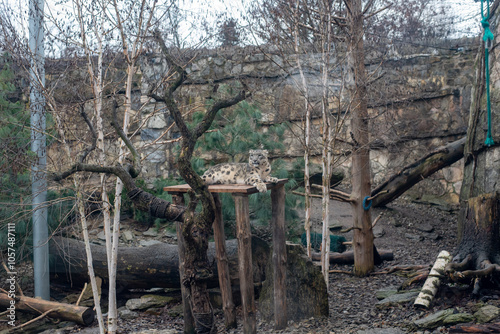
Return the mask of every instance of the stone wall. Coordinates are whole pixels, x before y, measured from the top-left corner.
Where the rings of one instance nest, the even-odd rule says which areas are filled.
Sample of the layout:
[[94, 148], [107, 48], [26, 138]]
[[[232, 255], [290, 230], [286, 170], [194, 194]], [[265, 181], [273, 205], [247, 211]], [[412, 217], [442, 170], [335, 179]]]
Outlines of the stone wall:
[[[375, 185], [408, 164], [434, 149], [464, 136], [466, 131], [472, 84], [474, 79], [473, 66], [475, 51], [433, 51], [389, 58], [370, 56], [366, 64], [370, 81], [368, 92], [373, 180]], [[271, 158], [282, 158], [290, 162], [304, 155], [301, 140], [305, 104], [301, 87], [296, 55], [283, 56], [274, 50], [262, 50], [258, 48], [228, 48], [194, 53], [184, 52], [177, 55], [187, 64], [188, 81], [180, 90], [179, 100], [182, 111], [188, 113], [194, 110], [204, 110], [206, 99], [218, 88], [236, 89], [243, 82], [252, 94], [248, 101], [257, 104], [262, 113], [261, 121], [265, 128], [286, 121], [289, 129], [284, 136], [285, 152], [271, 152]], [[156, 178], [176, 175], [175, 154], [179, 135], [165, 106], [148, 98], [146, 93], [168, 72], [168, 66], [159, 53], [150, 52], [141, 59], [139, 72], [134, 81], [130, 136], [144, 158], [143, 175], [149, 183]], [[87, 86], [80, 86], [74, 82], [85, 82], [85, 64], [76, 62], [73, 71], [66, 70], [71, 67], [62, 60], [54, 60], [54, 68], [48, 70], [48, 81], [58, 83], [55, 91], [70, 118], [67, 126], [75, 136], [73, 140], [76, 144], [88, 135], [87, 126], [79, 120], [75, 97], [91, 99], [92, 95]], [[346, 66], [332, 59], [329, 85], [331, 96], [330, 110], [335, 119], [345, 119], [345, 125], [341, 126], [334, 147], [336, 169], [344, 172], [349, 181], [350, 161], [349, 99], [345, 91]], [[444, 199], [456, 204], [462, 178], [462, 163], [460, 162], [417, 185], [408, 193], [413, 197], [431, 201]], [[304, 69], [313, 115], [312, 139], [314, 144], [312, 160], [319, 164], [322, 132], [320, 109], [321, 89], [321, 55], [309, 54], [298, 57]], [[123, 93], [124, 62], [113, 61], [113, 69], [105, 72], [112, 76], [106, 80], [113, 83], [108, 90]], [[54, 169], [65, 169], [63, 149], [54, 143], [49, 153], [58, 164]], [[111, 128], [107, 133], [110, 147], [108, 158], [117, 159], [117, 148], [112, 146], [116, 139]], [[92, 101], [86, 105], [90, 110]], [[344, 187], [349, 188], [349, 183], [345, 182]]]
[[[432, 150], [465, 135], [470, 102], [470, 92], [474, 76], [473, 63], [475, 51], [448, 51], [439, 53], [416, 54], [390, 59], [373, 59], [366, 65], [370, 77], [369, 94], [372, 169], [374, 184], [380, 183], [388, 176]], [[296, 55], [282, 56], [276, 53], [259, 53], [258, 49], [250, 50], [238, 49], [234, 53], [226, 50], [196, 56], [186, 68], [189, 78], [187, 84], [181, 91], [183, 103], [203, 109], [204, 98], [218, 85], [234, 86], [243, 81], [253, 93], [250, 102], [258, 104], [262, 112], [262, 123], [267, 126], [288, 121], [290, 130], [285, 135], [286, 152], [272, 152], [273, 157], [281, 157], [289, 161], [303, 156], [303, 148], [297, 135], [302, 131], [304, 106]], [[440, 200], [457, 203], [462, 177], [462, 163], [460, 162], [416, 186], [409, 192], [413, 197], [431, 201]], [[308, 85], [311, 103], [316, 106], [313, 111], [313, 141], [321, 142], [321, 121], [318, 103], [321, 97], [321, 56], [314, 55], [300, 56]], [[163, 106], [149, 101], [142, 109], [142, 117], [149, 117], [147, 128], [141, 131], [140, 140], [150, 143], [171, 126], [172, 120]], [[148, 102], [146, 94], [151, 84], [167, 70], [167, 66], [158, 54], [149, 54], [141, 64], [142, 81], [140, 102]], [[168, 176], [173, 170], [172, 145], [168, 144], [148, 157], [147, 177]], [[338, 70], [332, 71], [330, 83], [332, 115], [343, 118], [349, 107], [341, 102], [349, 100], [342, 88], [342, 78], [345, 74], [344, 66], [338, 66]], [[348, 177], [350, 167], [349, 152], [349, 120], [347, 115], [346, 124], [339, 133], [334, 149], [336, 153], [336, 168], [343, 170]], [[320, 147], [318, 143], [313, 151], [313, 161], [319, 162]], [[173, 127], [166, 138], [177, 137]]]

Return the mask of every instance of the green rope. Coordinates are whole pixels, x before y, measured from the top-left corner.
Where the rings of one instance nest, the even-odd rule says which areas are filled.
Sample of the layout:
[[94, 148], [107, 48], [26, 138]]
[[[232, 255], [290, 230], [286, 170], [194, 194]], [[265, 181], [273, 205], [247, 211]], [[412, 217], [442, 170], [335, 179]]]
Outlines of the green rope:
[[482, 18], [481, 23], [484, 29], [483, 41], [485, 42], [485, 68], [486, 84], [487, 106], [487, 117], [488, 125], [487, 136], [484, 144], [488, 147], [494, 145], [491, 128], [491, 113], [490, 90], [490, 85], [489, 62], [489, 50], [492, 45], [493, 40], [494, 36], [490, 29], [490, 25], [488, 21], [490, 17], [490, 9], [489, 0], [487, 0], [487, 16], [484, 15], [484, 10], [483, 6], [484, 0], [481, 0], [481, 14]]

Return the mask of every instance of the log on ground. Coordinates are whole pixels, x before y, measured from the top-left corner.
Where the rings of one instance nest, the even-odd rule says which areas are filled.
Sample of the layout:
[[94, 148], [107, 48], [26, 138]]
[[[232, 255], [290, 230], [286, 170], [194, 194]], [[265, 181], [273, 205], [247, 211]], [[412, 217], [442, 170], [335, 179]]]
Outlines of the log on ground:
[[500, 333], [500, 323], [494, 323], [490, 324], [471, 324], [459, 325], [453, 326], [449, 328], [449, 333]]
[[[174, 288], [180, 288], [178, 249], [177, 245], [162, 243], [146, 247], [119, 247], [118, 254], [117, 277], [117, 285], [122, 288], [149, 288], [153, 287]], [[50, 244], [51, 264], [51, 281], [65, 284], [69, 282], [78, 287], [89, 281], [85, 250], [83, 241], [61, 237], [54, 237]], [[265, 278], [265, 270], [270, 252], [269, 244], [257, 237], [252, 237], [253, 267], [254, 282], [262, 282]], [[91, 244], [95, 275], [102, 278], [105, 285], [108, 281], [108, 274], [106, 250], [104, 246]], [[237, 240], [226, 240], [226, 247], [232, 284], [238, 284]], [[215, 247], [213, 242], [210, 242], [208, 252], [209, 260], [211, 265], [210, 269], [214, 274], [206, 280], [209, 288], [218, 287], [218, 280], [215, 256]]]
[[[24, 296], [17, 296], [15, 299], [15, 309], [24, 312], [31, 313], [37, 315], [48, 312], [47, 317], [54, 318], [74, 322], [81, 325], [87, 326], [93, 323], [95, 317], [95, 313], [91, 308], [56, 302], [32, 298]], [[8, 297], [8, 295], [4, 293], [0, 293], [0, 307], [6, 309], [12, 305], [11, 303], [12, 299]]]
[[[331, 264], [354, 264], [354, 251], [347, 251], [342, 253], [330, 252], [330, 260], [329, 258]], [[382, 250], [378, 250], [379, 257], [376, 259], [375, 264], [379, 264], [383, 261], [392, 261], [394, 258], [392, 250], [386, 250], [380, 249]], [[317, 261], [321, 261], [321, 254], [313, 251], [312, 256], [312, 260]]]
[[446, 265], [451, 261], [451, 255], [446, 251], [441, 251], [430, 272], [427, 279], [414, 303], [415, 306], [419, 306], [423, 307], [428, 308], [430, 304], [434, 298], [440, 285], [440, 282], [444, 275]]

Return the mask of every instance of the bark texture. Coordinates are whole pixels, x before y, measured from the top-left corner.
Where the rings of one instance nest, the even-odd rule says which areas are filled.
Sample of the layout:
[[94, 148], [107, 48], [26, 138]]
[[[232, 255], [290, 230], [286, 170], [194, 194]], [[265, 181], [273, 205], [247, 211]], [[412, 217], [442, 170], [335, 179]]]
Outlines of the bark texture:
[[352, 0], [347, 2], [350, 9], [348, 19], [350, 27], [350, 42], [349, 49], [354, 78], [354, 84], [351, 95], [352, 101], [352, 137], [355, 149], [352, 155], [352, 187], [354, 230], [353, 242], [355, 263], [354, 268], [355, 275], [360, 276], [366, 275], [373, 270], [374, 266], [373, 239], [374, 241], [370, 211], [363, 208], [363, 199], [371, 194], [371, 174], [369, 154], [369, 141], [368, 122], [366, 76], [363, 39], [364, 31], [364, 21], [361, 0]]

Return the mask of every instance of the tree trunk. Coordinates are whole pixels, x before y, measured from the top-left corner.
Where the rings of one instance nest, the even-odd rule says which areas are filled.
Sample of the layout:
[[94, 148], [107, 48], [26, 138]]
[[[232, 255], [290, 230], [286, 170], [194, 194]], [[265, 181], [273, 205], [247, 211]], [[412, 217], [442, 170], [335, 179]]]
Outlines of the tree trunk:
[[330, 190], [330, 177], [332, 169], [332, 129], [330, 120], [331, 114], [329, 107], [330, 99], [329, 75], [332, 43], [333, 43], [332, 37], [332, 2], [328, 1], [321, 1], [321, 10], [323, 14], [322, 22], [320, 26], [321, 40], [322, 64], [322, 97], [321, 101], [322, 119], [322, 213], [322, 223], [321, 266], [327, 288], [328, 290], [329, 282], [329, 252], [330, 246], [329, 229], [330, 223], [329, 219], [330, 213]]
[[[487, 124], [485, 89], [485, 50], [483, 45], [477, 57], [477, 64], [476, 81], [473, 87], [467, 139], [464, 151], [464, 176], [461, 192], [461, 199], [462, 207], [458, 223], [458, 237], [459, 243], [454, 255], [453, 263], [446, 268], [452, 279], [467, 279], [475, 284], [473, 292], [478, 294], [482, 281], [491, 282], [498, 286], [498, 281], [494, 281], [492, 275], [498, 272], [500, 267], [499, 226], [500, 209], [498, 193], [500, 189], [498, 161], [500, 154], [500, 111], [499, 99], [492, 99], [492, 124], [494, 144], [489, 147], [485, 144]], [[497, 49], [493, 47], [490, 51], [489, 73], [490, 73], [491, 96], [498, 96], [498, 87], [500, 83], [499, 65], [497, 54]], [[490, 27], [494, 34], [499, 34], [499, 16], [497, 10], [500, 1], [496, 0], [490, 8]], [[488, 279], [480, 280], [487, 275]]]
[[371, 194], [371, 173], [370, 169], [368, 119], [366, 86], [367, 82], [364, 61], [365, 61], [363, 39], [364, 34], [362, 6], [361, 0], [352, 0], [348, 2], [350, 9], [348, 19], [350, 27], [349, 56], [349, 62], [353, 69], [354, 81], [351, 85], [351, 96], [353, 109], [351, 122], [354, 147], [352, 158], [352, 187], [354, 230], [353, 244], [355, 261], [354, 272], [356, 276], [364, 276], [373, 270], [374, 266], [373, 239], [374, 241], [370, 210], [364, 208], [363, 199]]
[[[149, 288], [153, 287], [180, 288], [179, 262], [177, 245], [162, 243], [147, 247], [120, 247], [117, 270], [117, 285], [123, 288]], [[86, 256], [84, 243], [78, 240], [60, 237], [53, 237], [50, 245], [51, 263], [51, 274], [54, 282], [70, 282], [74, 285], [81, 286], [89, 280], [86, 262]], [[269, 245], [264, 241], [256, 237], [252, 237], [253, 276], [255, 281], [262, 282], [265, 278], [265, 267], [269, 258], [270, 250]], [[93, 257], [94, 274], [104, 279], [104, 284], [108, 282], [107, 260], [105, 246], [90, 244]], [[226, 248], [230, 277], [233, 284], [239, 284], [238, 269], [237, 240], [226, 240]], [[213, 272], [213, 276], [207, 277], [206, 281], [207, 287], [215, 287], [219, 286], [215, 256], [215, 243], [209, 243], [208, 252], [209, 270]]]
[[312, 255], [311, 240], [311, 214], [312, 210], [311, 203], [311, 187], [309, 161], [311, 146], [311, 111], [312, 107], [309, 98], [309, 91], [305, 76], [300, 59], [301, 53], [299, 49], [299, 21], [298, 17], [299, 11], [299, 0], [297, 0], [296, 2], [295, 15], [296, 13], [294, 29], [294, 49], [296, 56], [296, 60], [301, 80], [302, 87], [299, 87], [302, 89], [304, 96], [304, 108], [305, 112], [304, 129], [304, 189], [305, 199], [304, 208], [305, 212], [304, 225], [306, 236], [306, 253], [310, 259]]

